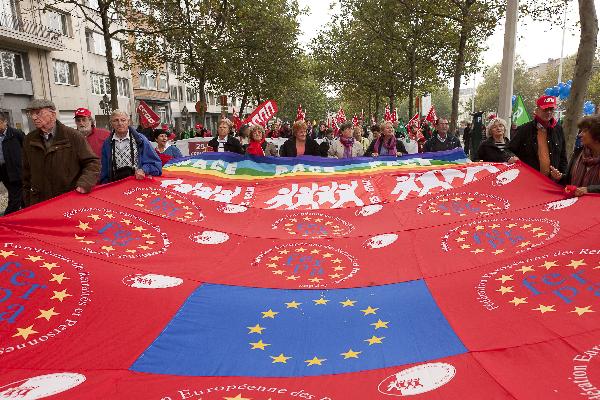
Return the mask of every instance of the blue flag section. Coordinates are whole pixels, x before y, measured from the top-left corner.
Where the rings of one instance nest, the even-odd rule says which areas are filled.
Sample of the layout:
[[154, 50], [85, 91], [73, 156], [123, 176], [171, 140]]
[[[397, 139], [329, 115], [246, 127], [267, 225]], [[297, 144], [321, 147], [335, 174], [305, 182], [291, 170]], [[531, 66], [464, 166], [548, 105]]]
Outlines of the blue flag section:
[[282, 377], [311, 376], [361, 371], [419, 362], [465, 353], [467, 351], [438, 308], [425, 283], [420, 280], [403, 283], [363, 288], [330, 290], [296, 290], [262, 289], [207, 284], [201, 286], [191, 295], [161, 334], [131, 367], [133, 371], [163, 374], [198, 376], [259, 376]]

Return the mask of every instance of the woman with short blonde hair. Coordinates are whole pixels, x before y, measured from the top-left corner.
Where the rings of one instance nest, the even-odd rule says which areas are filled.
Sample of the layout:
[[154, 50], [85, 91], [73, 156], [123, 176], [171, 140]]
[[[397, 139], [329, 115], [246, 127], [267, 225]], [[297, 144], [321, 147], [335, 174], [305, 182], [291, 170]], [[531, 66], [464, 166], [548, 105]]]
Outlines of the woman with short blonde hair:
[[507, 130], [507, 125], [506, 121], [500, 118], [493, 118], [488, 124], [486, 128], [486, 136], [489, 138], [480, 143], [478, 150], [478, 160], [489, 162], [504, 162], [513, 163], [519, 160], [508, 148], [509, 140], [506, 136]]
[[297, 120], [292, 127], [292, 137], [285, 141], [280, 150], [280, 156], [285, 157], [294, 157], [304, 155], [318, 156], [320, 155], [318, 143], [307, 135], [307, 126], [306, 122], [302, 120]]

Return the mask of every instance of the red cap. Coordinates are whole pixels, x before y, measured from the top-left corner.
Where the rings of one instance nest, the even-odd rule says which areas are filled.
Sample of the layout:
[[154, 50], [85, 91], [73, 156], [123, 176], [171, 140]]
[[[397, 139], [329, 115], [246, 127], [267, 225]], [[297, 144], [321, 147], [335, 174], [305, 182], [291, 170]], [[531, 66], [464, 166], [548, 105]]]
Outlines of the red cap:
[[199, 123], [198, 123], [195, 125], [195, 129], [202, 129], [203, 127], [203, 125]]
[[91, 111], [89, 109], [83, 108], [79, 108], [75, 110], [74, 118], [75, 117], [91, 117], [92, 115]]
[[557, 97], [544, 95], [537, 99], [536, 104], [539, 108], [543, 109], [552, 108], [556, 108], [556, 98]]
[[169, 125], [167, 124], [162, 124], [161, 129], [166, 130], [164, 131], [168, 131], [169, 129]]
[[174, 140], [176, 136], [174, 133], [172, 133], [168, 136], [168, 140]]

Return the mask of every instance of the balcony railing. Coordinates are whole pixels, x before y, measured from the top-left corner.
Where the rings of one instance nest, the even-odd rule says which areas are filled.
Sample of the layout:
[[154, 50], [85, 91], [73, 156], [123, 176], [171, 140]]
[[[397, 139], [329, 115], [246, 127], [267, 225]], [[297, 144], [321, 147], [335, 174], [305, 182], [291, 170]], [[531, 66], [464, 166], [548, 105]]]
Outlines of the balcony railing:
[[0, 27], [3, 27], [32, 35], [44, 39], [60, 43], [60, 34], [51, 30], [47, 27], [30, 21], [23, 21], [19, 18], [13, 15], [0, 12]]

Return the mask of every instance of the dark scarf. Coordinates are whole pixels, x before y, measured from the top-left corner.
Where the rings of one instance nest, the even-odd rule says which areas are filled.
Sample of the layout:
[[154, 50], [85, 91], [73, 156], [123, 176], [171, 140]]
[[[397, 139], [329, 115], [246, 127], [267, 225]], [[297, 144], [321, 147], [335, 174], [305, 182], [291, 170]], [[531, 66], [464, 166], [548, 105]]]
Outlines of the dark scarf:
[[375, 143], [374, 149], [379, 152], [379, 155], [387, 155], [396, 156], [397, 154], [396, 140], [395, 136], [390, 136], [389, 140], [383, 142], [383, 149], [379, 150], [381, 146], [381, 142], [383, 141], [384, 135], [380, 135]]
[[347, 138], [349, 137], [340, 136], [340, 141], [344, 147], [344, 151], [343, 158], [351, 158], [352, 156], [352, 150], [354, 142], [354, 138], [353, 137]]
[[571, 184], [580, 187], [586, 187], [590, 185], [600, 184], [600, 157], [593, 157], [591, 150], [585, 147], [576, 160], [571, 173]]

